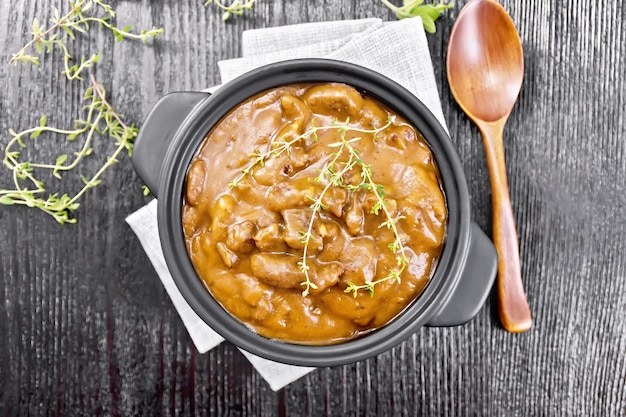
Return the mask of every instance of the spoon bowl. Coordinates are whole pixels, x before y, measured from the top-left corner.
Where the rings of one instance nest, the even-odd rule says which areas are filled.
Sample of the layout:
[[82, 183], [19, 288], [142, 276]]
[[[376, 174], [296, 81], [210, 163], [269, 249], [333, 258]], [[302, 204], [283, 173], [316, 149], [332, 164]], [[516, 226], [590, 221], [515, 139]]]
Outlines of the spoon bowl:
[[470, 118], [482, 121], [493, 122], [508, 116], [516, 101], [522, 84], [524, 68], [523, 53], [519, 36], [511, 19], [501, 5], [490, 0], [478, 0], [468, 3], [459, 16], [449, 43], [448, 64], [448, 75], [452, 91], [457, 101]]
[[482, 135], [491, 179], [493, 214], [493, 238], [498, 254], [498, 288], [499, 314], [503, 327], [510, 332], [522, 332], [532, 328], [532, 319], [521, 279], [517, 234], [508, 189], [502, 137], [506, 122], [515, 104], [522, 84], [524, 69], [522, 45], [517, 31], [510, 17], [502, 6], [492, 0], [472, 0], [461, 10], [450, 36], [447, 58], [447, 74], [451, 90], [458, 104], [478, 127]]

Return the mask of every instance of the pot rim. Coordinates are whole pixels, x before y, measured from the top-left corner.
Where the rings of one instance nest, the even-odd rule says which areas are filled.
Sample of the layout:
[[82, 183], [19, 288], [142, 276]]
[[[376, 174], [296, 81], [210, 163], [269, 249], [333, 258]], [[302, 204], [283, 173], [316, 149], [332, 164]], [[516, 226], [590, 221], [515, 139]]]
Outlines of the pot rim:
[[[467, 257], [470, 238], [470, 210], [467, 186], [461, 164], [448, 135], [436, 118], [420, 100], [402, 86], [381, 74], [355, 64], [325, 59], [299, 59], [270, 64], [247, 73], [224, 85], [212, 95], [195, 106], [178, 129], [165, 155], [159, 177], [157, 214], [160, 238], [166, 262], [178, 289], [195, 312], [211, 327], [224, 338], [244, 350], [267, 359], [299, 366], [332, 366], [346, 364], [372, 357], [395, 346], [409, 337], [421, 327], [447, 303], [458, 283]], [[282, 85], [309, 82], [339, 82], [347, 84], [381, 101], [400, 114], [418, 129], [430, 147], [439, 168], [441, 181], [448, 207], [448, 220], [446, 240], [438, 264], [427, 285], [419, 296], [397, 316], [384, 326], [358, 338], [332, 345], [304, 345], [269, 339], [259, 335], [229, 313], [213, 297], [197, 274], [188, 256], [182, 229], [182, 199], [187, 169], [211, 128], [236, 105], [259, 92]]]

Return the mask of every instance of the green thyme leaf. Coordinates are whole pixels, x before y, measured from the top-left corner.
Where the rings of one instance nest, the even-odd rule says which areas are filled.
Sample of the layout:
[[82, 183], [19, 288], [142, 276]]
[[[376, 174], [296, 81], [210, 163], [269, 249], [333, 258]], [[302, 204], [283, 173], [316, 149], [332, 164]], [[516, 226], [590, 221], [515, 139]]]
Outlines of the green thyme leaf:
[[432, 33], [436, 32], [435, 22], [445, 11], [453, 7], [454, 3], [453, 2], [445, 3], [442, 1], [437, 4], [423, 4], [425, 0], [405, 0], [402, 6], [397, 6], [393, 4], [388, 0], [381, 0], [383, 4], [384, 4], [395, 13], [398, 19], [410, 18], [419, 16], [422, 20], [425, 31]]
[[[8, 206], [16, 204], [15, 203], [15, 202], [11, 197], [7, 195], [2, 195], [4, 196], [0, 196], [0, 204]], [[6, 190], [2, 190], [0, 191], [4, 191]]]

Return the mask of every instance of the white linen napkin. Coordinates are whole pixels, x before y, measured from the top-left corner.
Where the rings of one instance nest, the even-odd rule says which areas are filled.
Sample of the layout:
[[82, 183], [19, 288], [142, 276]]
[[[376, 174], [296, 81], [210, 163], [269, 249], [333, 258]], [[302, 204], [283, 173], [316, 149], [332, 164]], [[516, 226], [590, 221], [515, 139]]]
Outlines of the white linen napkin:
[[[243, 58], [218, 62], [221, 78], [223, 84], [242, 74], [263, 65], [287, 59], [321, 57], [343, 60], [364, 66], [379, 72], [398, 82], [418, 97], [434, 114], [445, 128], [445, 121], [442, 111], [426, 37], [420, 17], [387, 23], [379, 19], [371, 19], [314, 23], [244, 31], [242, 39]], [[138, 237], [199, 352], [205, 353], [225, 340], [207, 325], [188, 305], [177, 288], [168, 270], [163, 256], [158, 233], [156, 209], [157, 201], [153, 201], [128, 216], [126, 220]], [[278, 390], [314, 370], [315, 368], [285, 365], [258, 357], [242, 350], [244, 354], [273, 390]], [[208, 90], [216, 90], [218, 86]]]

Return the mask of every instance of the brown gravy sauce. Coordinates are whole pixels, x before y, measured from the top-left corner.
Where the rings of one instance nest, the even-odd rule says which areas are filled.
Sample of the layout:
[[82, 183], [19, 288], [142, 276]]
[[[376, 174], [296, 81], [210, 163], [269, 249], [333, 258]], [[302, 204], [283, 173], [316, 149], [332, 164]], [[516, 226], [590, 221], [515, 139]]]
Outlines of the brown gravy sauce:
[[[238, 105], [212, 129], [190, 166], [187, 176], [182, 219], [188, 253], [197, 272], [210, 292], [226, 310], [256, 332], [266, 337], [304, 344], [328, 344], [348, 340], [385, 325], [410, 304], [422, 291], [428, 282], [444, 245], [447, 219], [447, 208], [438, 173], [431, 151], [419, 133], [402, 118], [379, 102], [344, 84], [299, 84], [280, 87], [259, 94]], [[387, 219], [383, 213], [372, 214], [377, 198], [367, 188], [347, 189], [346, 184], [358, 185], [362, 180], [362, 172], [358, 164], [342, 176], [344, 186], [329, 186], [321, 199], [324, 207], [315, 214], [307, 254], [310, 279], [318, 287], [303, 297], [305, 276], [300, 266], [304, 250], [303, 237], [313, 216], [312, 201], [322, 194], [328, 183], [328, 177], [317, 180], [339, 149], [330, 144], [341, 142], [339, 128], [324, 129], [295, 142], [284, 152], [252, 167], [246, 175], [241, 171], [250, 166], [255, 154], [268, 152], [318, 126], [328, 126], [348, 120], [349, 128], [343, 133], [364, 162], [370, 166], [373, 180], [384, 189], [386, 208], [399, 219], [395, 225], [409, 261], [399, 280], [387, 280], [374, 286], [373, 296], [365, 289], [355, 294], [345, 292], [349, 282], [360, 285], [383, 278], [398, 265], [397, 256], [388, 248], [396, 236], [388, 227], [379, 227]], [[350, 160], [346, 150], [334, 164], [335, 171]], [[385, 126], [393, 115], [391, 124], [376, 135], [355, 129], [369, 131]]]

